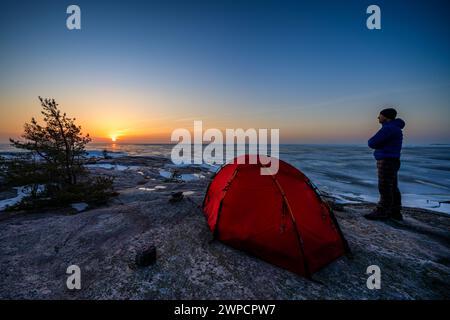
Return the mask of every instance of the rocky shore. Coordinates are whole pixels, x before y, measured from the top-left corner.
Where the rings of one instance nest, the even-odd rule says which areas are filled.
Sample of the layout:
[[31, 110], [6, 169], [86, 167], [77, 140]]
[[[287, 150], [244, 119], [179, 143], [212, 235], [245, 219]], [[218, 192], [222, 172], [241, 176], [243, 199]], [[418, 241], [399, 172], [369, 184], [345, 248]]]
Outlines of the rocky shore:
[[[416, 208], [405, 208], [403, 222], [375, 222], [366, 220], [361, 216], [373, 208], [373, 204], [366, 203], [342, 205], [333, 204], [337, 218], [353, 252], [353, 257], [342, 257], [314, 275], [315, 282], [306, 279], [212, 240], [210, 233], [201, 210], [203, 195], [214, 172], [203, 166], [178, 168], [171, 165], [168, 159], [155, 157], [125, 157], [92, 163], [89, 168], [93, 174], [115, 176], [115, 189], [120, 193], [105, 206], [94, 208], [79, 206], [42, 212], [0, 212], [0, 299], [449, 299], [450, 292], [450, 216]], [[81, 290], [70, 290], [66, 288], [67, 267], [74, 264], [81, 268]], [[369, 290], [366, 285], [367, 277], [366, 270], [369, 265], [378, 265], [381, 269], [381, 290]], [[136, 266], [135, 256], [150, 245], [156, 248], [156, 262], [148, 266]], [[180, 201], [169, 201], [176, 192], [184, 194]], [[0, 196], [11, 197], [11, 192]]]

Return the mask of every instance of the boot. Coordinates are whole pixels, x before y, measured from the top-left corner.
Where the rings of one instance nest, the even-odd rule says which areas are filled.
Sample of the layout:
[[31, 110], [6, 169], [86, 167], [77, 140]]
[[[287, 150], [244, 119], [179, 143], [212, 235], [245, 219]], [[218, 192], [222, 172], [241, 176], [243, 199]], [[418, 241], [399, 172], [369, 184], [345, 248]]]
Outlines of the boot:
[[368, 214], [364, 215], [365, 218], [369, 220], [387, 220], [389, 217], [389, 215], [385, 212], [378, 209], [376, 209], [374, 210]]
[[390, 218], [394, 220], [401, 221], [403, 220], [403, 217], [400, 210], [394, 210], [394, 212], [393, 210], [389, 216]]

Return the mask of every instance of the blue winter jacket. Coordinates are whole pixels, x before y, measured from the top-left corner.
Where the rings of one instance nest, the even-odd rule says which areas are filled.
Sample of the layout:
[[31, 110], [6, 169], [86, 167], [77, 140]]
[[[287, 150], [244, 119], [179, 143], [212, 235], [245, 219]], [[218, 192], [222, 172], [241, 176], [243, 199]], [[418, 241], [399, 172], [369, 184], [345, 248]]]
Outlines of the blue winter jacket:
[[378, 160], [389, 158], [400, 158], [403, 136], [402, 130], [405, 126], [405, 122], [401, 119], [397, 118], [388, 122], [383, 123], [381, 128], [373, 137], [368, 140], [368, 145], [370, 148], [375, 149], [374, 154], [375, 159]]

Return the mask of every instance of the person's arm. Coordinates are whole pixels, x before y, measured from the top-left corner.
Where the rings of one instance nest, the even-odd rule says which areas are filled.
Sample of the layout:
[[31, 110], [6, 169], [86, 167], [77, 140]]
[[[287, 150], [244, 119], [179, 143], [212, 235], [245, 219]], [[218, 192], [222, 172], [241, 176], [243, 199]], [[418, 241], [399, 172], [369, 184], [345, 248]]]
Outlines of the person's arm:
[[390, 131], [388, 127], [382, 127], [373, 137], [368, 140], [368, 146], [373, 149], [377, 149], [382, 148], [386, 141], [390, 136], [391, 134], [391, 129]]

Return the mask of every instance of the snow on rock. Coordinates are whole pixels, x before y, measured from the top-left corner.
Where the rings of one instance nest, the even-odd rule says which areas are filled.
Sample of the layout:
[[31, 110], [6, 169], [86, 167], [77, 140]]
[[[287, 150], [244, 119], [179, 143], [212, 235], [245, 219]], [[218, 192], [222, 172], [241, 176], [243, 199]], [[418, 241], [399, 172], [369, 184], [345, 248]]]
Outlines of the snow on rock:
[[[7, 207], [13, 206], [21, 202], [23, 199], [31, 194], [32, 188], [29, 186], [21, 186], [19, 187], [14, 187], [14, 188], [17, 192], [17, 193], [16, 197], [5, 199], [0, 201], [0, 211], [4, 211]], [[43, 191], [44, 191], [44, 186], [40, 184], [37, 188], [37, 192], [39, 193]]]
[[81, 212], [86, 210], [89, 206], [87, 203], [81, 202], [79, 203], [75, 203], [71, 204], [71, 207], [77, 211], [77, 212]]

